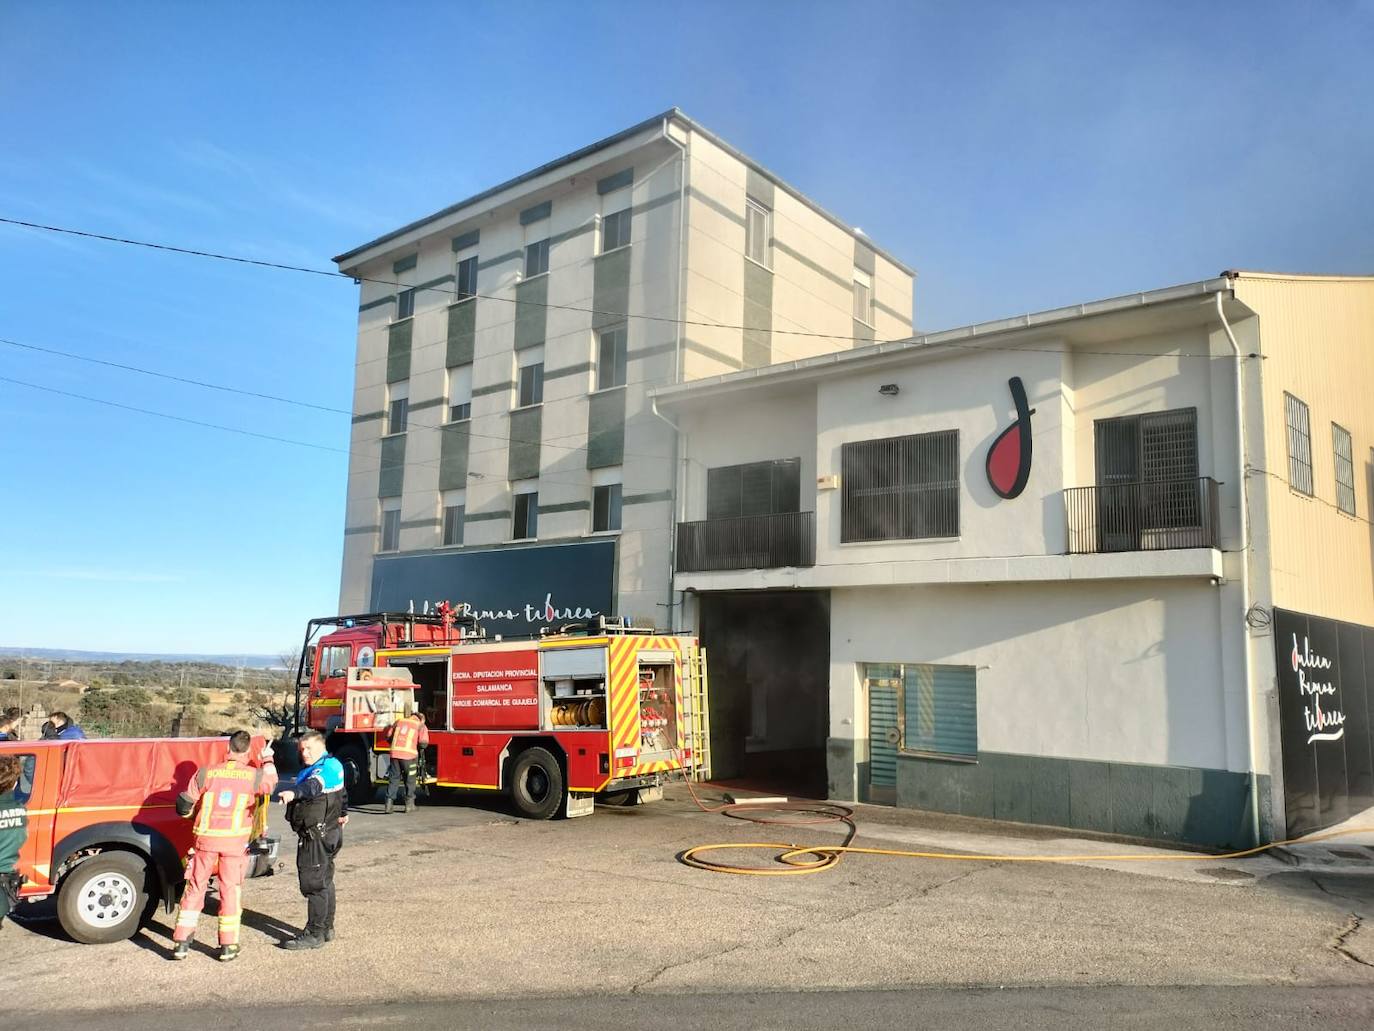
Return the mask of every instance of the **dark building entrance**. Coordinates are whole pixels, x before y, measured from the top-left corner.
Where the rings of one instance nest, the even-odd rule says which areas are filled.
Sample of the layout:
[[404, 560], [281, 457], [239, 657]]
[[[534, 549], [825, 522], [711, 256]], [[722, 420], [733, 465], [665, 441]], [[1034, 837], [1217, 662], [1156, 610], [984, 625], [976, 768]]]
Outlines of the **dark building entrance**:
[[801, 591], [706, 593], [699, 597], [700, 638], [707, 651], [710, 685], [713, 780], [798, 797], [825, 798], [827, 789], [826, 746], [829, 716], [829, 597], [827, 592]]

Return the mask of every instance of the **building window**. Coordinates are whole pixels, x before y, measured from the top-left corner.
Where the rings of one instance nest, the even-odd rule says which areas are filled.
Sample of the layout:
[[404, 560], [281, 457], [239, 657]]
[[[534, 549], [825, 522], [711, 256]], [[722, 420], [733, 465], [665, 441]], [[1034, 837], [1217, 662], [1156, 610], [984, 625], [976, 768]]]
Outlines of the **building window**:
[[1336, 491], [1337, 503], [1340, 510], [1351, 515], [1356, 515], [1355, 479], [1353, 463], [1353, 444], [1350, 432], [1339, 425], [1332, 423]]
[[798, 512], [800, 505], [800, 458], [787, 460], [767, 461], [707, 469], [707, 519], [716, 519]]
[[772, 268], [771, 210], [749, 197], [746, 206], [746, 255], [751, 259], [766, 267]]
[[594, 532], [617, 531], [621, 529], [622, 483], [614, 483], [593, 487], [593, 523], [592, 528]]
[[853, 542], [954, 537], [959, 534], [959, 507], [958, 430], [929, 433], [843, 444], [842, 453], [842, 542]]
[[1287, 433], [1287, 445], [1290, 487], [1308, 496], [1313, 495], [1313, 474], [1309, 410], [1306, 404], [1290, 394], [1284, 393]]
[[471, 416], [472, 384], [472, 364], [461, 365], [448, 369], [448, 390], [449, 422], [467, 421]]
[[1100, 420], [1094, 422], [1097, 490], [1095, 517], [1104, 542], [1113, 550], [1139, 548], [1141, 531], [1202, 528], [1203, 505], [1199, 471], [1196, 408], [1187, 408]]
[[597, 389], [601, 390], [624, 385], [626, 381], [627, 361], [627, 330], [625, 325], [600, 332], [597, 372]]
[[855, 267], [853, 274], [853, 318], [863, 323], [871, 325], [873, 320], [872, 311], [872, 278], [870, 274]]
[[527, 245], [525, 251], [525, 278], [530, 278], [547, 273], [549, 269], [549, 242], [547, 238]]
[[475, 296], [477, 292], [477, 268], [478, 260], [475, 255], [458, 261], [456, 268], [455, 281], [455, 291], [457, 299], [461, 300]]
[[465, 513], [465, 494], [461, 491], [449, 491], [442, 496], [443, 511], [442, 516], [442, 543], [444, 547], [462, 545]]
[[380, 552], [393, 552], [399, 550], [400, 526], [400, 512], [399, 499], [383, 503], [381, 518]]
[[397, 306], [396, 317], [397, 321], [412, 317], [414, 313], [414, 306], [415, 290], [411, 288], [400, 291], [397, 295]]
[[389, 389], [389, 396], [387, 422], [387, 435], [403, 433], [407, 430], [408, 414], [408, 383], [399, 383], [392, 385]]
[[542, 361], [520, 366], [518, 373], [518, 407], [526, 407], [541, 404], [543, 400], [543, 376], [544, 366]]
[[537, 538], [538, 494], [535, 488], [518, 489], [514, 496], [514, 505], [512, 537], [516, 540]]
[[632, 213], [629, 207], [603, 216], [602, 227], [601, 252], [605, 253], [630, 244], [631, 217]]
[[897, 751], [968, 759], [977, 759], [976, 669], [971, 666], [869, 663], [864, 666], [866, 687], [869, 693], [870, 741], [890, 744], [894, 738]]

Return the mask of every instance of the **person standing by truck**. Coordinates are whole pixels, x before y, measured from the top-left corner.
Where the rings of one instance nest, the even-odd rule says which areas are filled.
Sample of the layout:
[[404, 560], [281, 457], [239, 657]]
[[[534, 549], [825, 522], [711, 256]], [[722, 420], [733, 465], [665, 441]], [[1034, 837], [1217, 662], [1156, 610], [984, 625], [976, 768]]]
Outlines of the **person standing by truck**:
[[0, 755], [0, 927], [5, 918], [18, 902], [18, 894], [24, 878], [17, 871], [18, 856], [27, 835], [27, 810], [18, 797], [18, 784], [22, 770], [20, 758], [10, 755]]
[[186, 885], [173, 934], [175, 960], [187, 958], [212, 874], [218, 877], [220, 894], [218, 921], [219, 960], [227, 962], [238, 957], [242, 906], [241, 889], [251, 861], [246, 851], [254, 826], [254, 815], [266, 778], [263, 768], [250, 765], [251, 735], [242, 730], [231, 733], [226, 761], [200, 769], [177, 801], [177, 812], [183, 816], [196, 815], [194, 851], [186, 872]]
[[72, 722], [67, 713], [58, 711], [51, 714], [42, 729], [42, 737], [46, 740], [60, 740], [85, 739], [86, 735], [80, 726]]
[[411, 807], [415, 805], [417, 771], [422, 775], [423, 771], [420, 757], [429, 744], [429, 738], [423, 714], [408, 712], [393, 724], [389, 732], [390, 751], [385, 813], [390, 815], [394, 810], [394, 804], [404, 784], [404, 794], [401, 806], [402, 813], [408, 813]]
[[315, 949], [334, 939], [335, 914], [334, 861], [342, 845], [342, 829], [348, 819], [344, 772], [341, 763], [326, 751], [323, 735], [311, 729], [300, 736], [299, 747], [304, 767], [297, 776], [295, 787], [278, 792], [278, 798], [287, 804], [287, 822], [298, 835], [297, 868], [300, 891], [307, 902], [307, 924], [299, 935], [282, 943], [282, 948], [289, 950]]

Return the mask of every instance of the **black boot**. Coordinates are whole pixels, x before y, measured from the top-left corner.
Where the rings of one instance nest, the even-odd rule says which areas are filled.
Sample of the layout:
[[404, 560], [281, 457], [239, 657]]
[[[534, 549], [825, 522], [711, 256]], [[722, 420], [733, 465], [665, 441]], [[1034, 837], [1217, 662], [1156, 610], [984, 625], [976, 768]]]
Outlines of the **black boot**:
[[325, 940], [308, 932], [303, 932], [296, 937], [281, 943], [281, 948], [290, 951], [296, 951], [320, 948], [325, 944]]

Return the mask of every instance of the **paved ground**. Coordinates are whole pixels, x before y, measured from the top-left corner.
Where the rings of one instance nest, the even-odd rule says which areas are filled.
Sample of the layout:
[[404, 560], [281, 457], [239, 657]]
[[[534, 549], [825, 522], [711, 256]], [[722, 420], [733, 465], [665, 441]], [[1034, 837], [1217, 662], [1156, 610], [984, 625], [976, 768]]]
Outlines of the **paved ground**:
[[[628, 1013], [662, 1013], [723, 1027], [811, 1027], [912, 1013], [912, 1006], [970, 1014], [969, 1026], [1010, 1027], [1017, 1013], [1040, 1008], [1061, 1016], [1057, 1027], [1100, 1026], [1105, 1012], [1132, 1026], [1186, 1026], [1188, 1012], [1230, 1014], [1213, 1026], [1290, 1026], [1319, 1014], [1332, 1027], [1369, 1023], [1374, 982], [1374, 863], [1297, 868], [1273, 858], [1213, 861], [1194, 855], [1158, 863], [1080, 862], [1069, 865], [848, 857], [838, 870], [805, 877], [745, 878], [691, 871], [674, 859], [687, 846], [714, 841], [836, 842], [830, 827], [764, 829], [698, 811], [678, 788], [665, 802], [630, 810], [603, 809], [590, 819], [544, 823], [517, 821], [496, 807], [434, 806], [407, 817], [355, 813], [339, 863], [339, 939], [321, 951], [292, 955], [271, 947], [304, 919], [292, 871], [248, 886], [243, 957], [230, 968], [211, 961], [212, 919], [201, 922], [202, 951], [183, 964], [168, 963], [168, 916], [130, 942], [101, 948], [73, 945], [48, 923], [1, 930], [7, 1026], [70, 1027], [99, 1010], [101, 1027], [141, 1026], [150, 1008], [247, 1005], [226, 1027], [318, 1026], [281, 1005], [391, 1005], [375, 1011], [347, 1009], [351, 1023], [416, 1019], [443, 1000], [467, 1000], [445, 1010], [456, 1026], [603, 1026], [617, 995]], [[992, 825], [861, 807], [859, 844], [944, 851], [1114, 855], [1167, 853], [1035, 832], [1012, 836]]]

